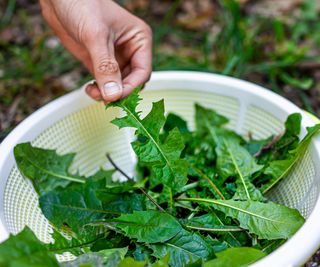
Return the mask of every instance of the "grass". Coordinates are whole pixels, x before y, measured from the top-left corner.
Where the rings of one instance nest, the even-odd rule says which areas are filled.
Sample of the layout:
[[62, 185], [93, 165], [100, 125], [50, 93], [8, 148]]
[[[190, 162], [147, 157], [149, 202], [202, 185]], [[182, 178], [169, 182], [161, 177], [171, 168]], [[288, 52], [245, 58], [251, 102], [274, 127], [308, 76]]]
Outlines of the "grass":
[[[283, 87], [289, 87], [296, 92], [291, 100], [307, 110], [320, 115], [316, 105], [309, 101], [310, 95], [309, 90], [315, 90], [316, 86], [312, 71], [304, 66], [312, 65], [319, 66], [320, 57], [312, 54], [313, 50], [319, 47], [320, 29], [319, 15], [315, 10], [315, 1], [308, 0], [301, 6], [299, 18], [293, 18], [293, 22], [275, 18], [271, 19], [258, 16], [247, 16], [236, 1], [225, 0], [219, 2], [220, 11], [214, 22], [221, 26], [220, 31], [216, 36], [212, 38], [208, 29], [204, 28], [199, 32], [186, 31], [178, 26], [174, 28], [166, 21], [154, 25], [155, 30], [155, 49], [154, 69], [159, 70], [169, 69], [174, 70], [178, 69], [208, 71], [241, 78], [257, 82], [277, 92], [286, 96]], [[174, 51], [164, 52], [161, 48], [171, 34], [180, 38], [183, 47], [176, 47]], [[189, 55], [183, 55], [189, 47]]]
[[[298, 10], [300, 14], [280, 17], [272, 18], [250, 13], [235, 0], [210, 1], [214, 4], [215, 11], [214, 15], [207, 17], [207, 25], [196, 28], [179, 23], [179, 17], [184, 11], [185, 0], [174, 0], [170, 2], [156, 1], [158, 5], [169, 4], [162, 15], [155, 14], [147, 8], [138, 8], [135, 13], [142, 16], [154, 29], [154, 49], [153, 70], [191, 70], [211, 72], [237, 77], [258, 83], [286, 97], [308, 111], [320, 116], [320, 106], [318, 92], [320, 88], [319, 72], [316, 76], [320, 63], [320, 55], [316, 53], [320, 45], [320, 24], [319, 13], [315, 8], [316, 0], [305, 0]], [[0, 24], [0, 33], [6, 30], [19, 33], [10, 38], [0, 38], [0, 112], [4, 115], [17, 97], [23, 95], [23, 100], [19, 107], [21, 116], [10, 123], [10, 127], [14, 126], [19, 120], [51, 99], [61, 95], [73, 88], [66, 88], [59, 78], [77, 69], [80, 74], [75, 87], [91, 78], [88, 74], [72, 56], [59, 44], [49, 47], [48, 40], [53, 35], [41, 18], [40, 11], [36, 7], [38, 1], [32, 1], [24, 6], [18, 0], [9, 0], [1, 15]], [[0, 128], [2, 135], [9, 130]], [[39, 96], [34, 104], [34, 95]], [[123, 0], [124, 5], [129, 1]]]

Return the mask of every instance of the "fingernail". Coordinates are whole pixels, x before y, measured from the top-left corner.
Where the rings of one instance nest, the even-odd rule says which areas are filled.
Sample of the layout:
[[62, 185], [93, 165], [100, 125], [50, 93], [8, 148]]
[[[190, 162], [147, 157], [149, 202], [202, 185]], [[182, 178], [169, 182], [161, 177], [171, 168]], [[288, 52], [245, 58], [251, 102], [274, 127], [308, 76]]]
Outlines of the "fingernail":
[[88, 94], [90, 94], [92, 90], [92, 86], [90, 83], [87, 87], [86, 85], [85, 92]]
[[120, 94], [121, 93], [121, 89], [119, 85], [115, 82], [110, 82], [105, 84], [104, 83], [103, 90], [103, 95], [107, 97], [108, 97]]

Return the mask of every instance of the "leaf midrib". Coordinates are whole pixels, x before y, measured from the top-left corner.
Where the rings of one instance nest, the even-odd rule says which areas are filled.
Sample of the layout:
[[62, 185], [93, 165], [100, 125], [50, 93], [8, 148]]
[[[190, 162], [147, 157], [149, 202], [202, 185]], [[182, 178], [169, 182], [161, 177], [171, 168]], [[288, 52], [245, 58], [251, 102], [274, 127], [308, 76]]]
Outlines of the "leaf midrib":
[[258, 214], [253, 213], [231, 205], [225, 203], [221, 203], [221, 201], [209, 200], [210, 199], [192, 198], [180, 198], [180, 200], [185, 201], [195, 201], [211, 203], [218, 205], [227, 207], [232, 209], [237, 210], [240, 212], [253, 216], [264, 220], [276, 223], [280, 223], [284, 224], [286, 222], [275, 220], [269, 219], [269, 218], [262, 216]]
[[171, 172], [173, 176], [174, 174], [174, 172], [169, 161], [164, 153], [161, 148], [156, 141], [144, 126], [141, 122], [139, 118], [137, 118], [135, 114], [128, 109], [125, 105], [121, 104], [120, 105], [121, 107], [137, 121], [140, 126], [141, 126], [145, 133], [155, 145], [163, 158], [168, 166]]
[[118, 215], [122, 213], [116, 212], [115, 212], [103, 210], [94, 209], [81, 207], [65, 205], [61, 204], [57, 204], [50, 202], [46, 201], [42, 202], [45, 203], [51, 206], [52, 206], [60, 208], [65, 208], [70, 209], [83, 211], [87, 211], [96, 213], [111, 214]]
[[105, 221], [108, 223], [121, 224], [131, 226], [141, 227], [141, 226], [145, 227], [156, 228], [154, 227], [165, 229], [175, 229], [175, 227], [165, 227], [158, 224], [148, 224], [138, 223], [122, 221], [117, 221], [113, 220], [115, 221]]
[[[313, 132], [315, 133], [310, 134], [310, 136], [306, 139], [302, 140], [301, 143], [302, 148], [294, 155], [294, 158], [292, 162], [280, 176], [270, 185], [261, 193], [265, 194], [266, 193], [276, 184], [287, 174], [292, 167], [297, 162], [300, 157], [300, 155], [305, 153], [310, 143], [313, 136], [319, 132], [319, 130], [317, 130]], [[291, 152], [290, 150], [289, 154]]]
[[276, 184], [287, 174], [292, 167], [297, 161], [300, 158], [296, 155], [294, 158], [294, 159], [291, 163], [286, 169], [278, 178], [274, 180], [274, 182], [269, 185], [262, 193], [265, 194]]
[[[233, 234], [229, 232], [230, 233], [228, 233], [235, 242], [240, 246], [241, 246], [240, 242], [238, 240]], [[221, 220], [217, 215], [216, 212], [212, 211], [212, 212], [218, 221], [219, 221], [220, 225], [224, 226], [224, 224]]]
[[81, 183], [85, 183], [85, 180], [83, 179], [63, 175], [52, 172], [44, 168], [43, 168], [32, 161], [27, 157], [24, 157], [24, 159], [32, 165], [39, 169], [45, 173], [46, 173], [54, 177], [55, 177], [67, 180]]
[[176, 249], [184, 251], [189, 254], [198, 257], [196, 258], [200, 258], [201, 257], [196, 254], [181, 247], [168, 242], [164, 245], [166, 245], [176, 248]]
[[[251, 198], [244, 180], [244, 178], [237, 164], [233, 155], [230, 151], [226, 143], [224, 138], [223, 137], [223, 141], [227, 149], [227, 150], [231, 157], [233, 164], [234, 165], [236, 169], [239, 174], [241, 181], [242, 182], [245, 189], [246, 194], [248, 199], [251, 200]], [[218, 143], [218, 137], [216, 133], [212, 130], [212, 127], [209, 122], [206, 116], [205, 121], [206, 125], [210, 133], [210, 134], [215, 142]]]
[[91, 244], [101, 239], [103, 239], [103, 237], [97, 237], [99, 238], [82, 243], [75, 245], [68, 246], [61, 248], [48, 248], [49, 251], [55, 253], [62, 251], [64, 251], [78, 248], [82, 248], [87, 245]]
[[205, 227], [199, 227], [191, 225], [186, 225], [186, 227], [191, 229], [207, 231], [218, 232], [233, 232], [244, 231], [244, 229], [242, 228], [237, 227], [225, 228], [221, 228], [215, 227], [216, 228]]
[[224, 144], [226, 147], [227, 151], [229, 154], [231, 158], [232, 162], [235, 167], [237, 172], [238, 172], [240, 179], [243, 185], [248, 199], [251, 200], [251, 199], [247, 186], [245, 182], [244, 177], [241, 171], [240, 170], [238, 165], [235, 159], [233, 154], [230, 150], [224, 138], [223, 139]]

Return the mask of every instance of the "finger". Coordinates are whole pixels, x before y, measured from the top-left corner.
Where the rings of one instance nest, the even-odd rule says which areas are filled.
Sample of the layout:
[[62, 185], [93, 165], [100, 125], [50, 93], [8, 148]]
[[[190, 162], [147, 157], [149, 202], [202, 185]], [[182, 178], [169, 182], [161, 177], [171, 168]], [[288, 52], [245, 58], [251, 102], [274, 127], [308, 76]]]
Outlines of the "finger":
[[118, 100], [122, 95], [122, 87], [121, 74], [119, 66], [115, 58], [114, 51], [114, 44], [110, 41], [99, 34], [96, 40], [89, 41], [87, 48], [91, 57], [93, 65], [93, 69], [94, 75], [102, 96], [104, 100], [108, 102], [112, 102]]
[[131, 67], [129, 63], [128, 65], [123, 68], [121, 72], [122, 76], [122, 79], [125, 79], [131, 72]]
[[149, 80], [151, 74], [152, 68], [152, 53], [151, 40], [151, 36], [139, 41], [144, 43], [136, 50], [131, 59], [130, 65], [131, 71], [127, 77], [123, 81], [123, 93], [122, 97], [126, 97], [128, 95], [138, 86], [144, 83]]
[[129, 44], [130, 41], [129, 41], [125, 43], [119, 44], [117, 39], [115, 46], [115, 56], [121, 70], [130, 63], [132, 56], [137, 48]]
[[85, 89], [86, 92], [89, 96], [95, 100], [99, 101], [102, 100], [102, 96], [100, 91], [98, 87], [94, 84], [89, 84]]

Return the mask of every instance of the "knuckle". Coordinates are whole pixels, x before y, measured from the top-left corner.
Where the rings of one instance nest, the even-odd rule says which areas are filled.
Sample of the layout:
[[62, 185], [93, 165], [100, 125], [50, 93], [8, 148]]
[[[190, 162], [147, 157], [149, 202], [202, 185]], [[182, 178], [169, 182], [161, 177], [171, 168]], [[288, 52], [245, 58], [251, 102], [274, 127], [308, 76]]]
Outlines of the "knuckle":
[[152, 38], [153, 32], [152, 33], [152, 29], [148, 24], [145, 30], [147, 34], [150, 38]]
[[141, 22], [141, 26], [140, 26], [142, 30], [147, 36], [151, 37], [152, 35], [152, 30], [150, 26], [143, 21]]
[[138, 26], [136, 29], [136, 30], [135, 34], [133, 38], [135, 41], [137, 46], [143, 46], [150, 45], [152, 42], [152, 31], [150, 27], [150, 26], [143, 22], [143, 24]]
[[99, 73], [104, 74], [113, 74], [118, 72], [119, 70], [119, 66], [117, 62], [112, 58], [108, 57], [104, 57], [100, 59], [96, 67], [96, 71]]

